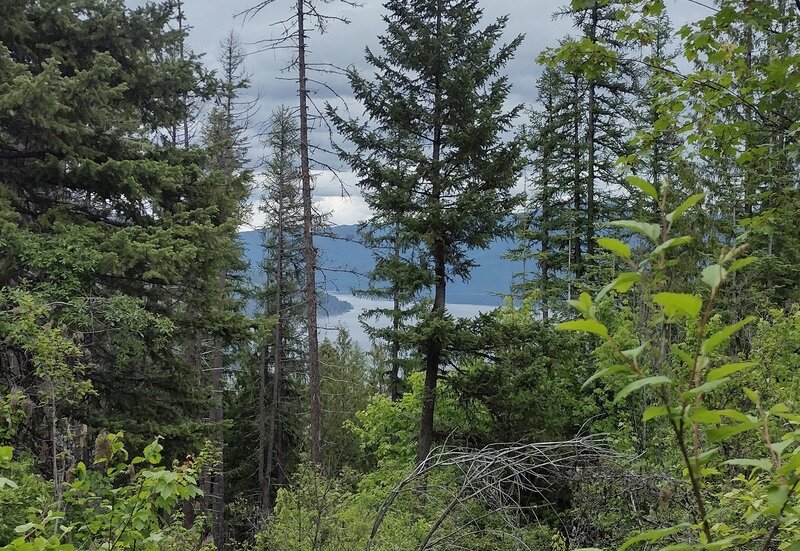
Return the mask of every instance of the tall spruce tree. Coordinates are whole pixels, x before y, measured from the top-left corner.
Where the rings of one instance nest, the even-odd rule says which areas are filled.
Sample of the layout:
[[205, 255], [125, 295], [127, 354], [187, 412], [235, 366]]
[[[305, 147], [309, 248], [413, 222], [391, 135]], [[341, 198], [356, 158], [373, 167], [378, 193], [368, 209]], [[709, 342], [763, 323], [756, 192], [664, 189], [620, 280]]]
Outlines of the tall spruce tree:
[[580, 35], [563, 40], [558, 47], [546, 50], [539, 59], [552, 67], [563, 67], [573, 78], [573, 104], [577, 114], [573, 122], [573, 173], [574, 177], [573, 206], [576, 224], [572, 247], [572, 263], [577, 277], [589, 275], [591, 280], [596, 279], [595, 239], [597, 227], [603, 223], [621, 216], [627, 207], [627, 185], [622, 172], [617, 169], [617, 161], [631, 152], [629, 143], [640, 117], [636, 100], [640, 90], [641, 67], [628, 56], [637, 44], [627, 39], [622, 33], [624, 22], [619, 16], [625, 9], [625, 2], [594, 0], [576, 0], [568, 7], [558, 11], [557, 15], [571, 18]]
[[532, 111], [530, 123], [526, 130], [527, 145], [529, 157], [527, 183], [528, 205], [523, 214], [519, 216], [519, 226], [516, 232], [517, 245], [509, 254], [509, 258], [534, 262], [530, 269], [525, 265], [518, 287], [523, 298], [535, 292], [541, 307], [541, 315], [546, 321], [551, 310], [569, 295], [573, 277], [572, 264], [572, 248], [575, 244], [575, 228], [580, 225], [576, 218], [577, 211], [572, 207], [583, 198], [583, 187], [575, 185], [574, 154], [575, 123], [579, 121], [579, 112], [575, 107], [574, 78], [561, 67], [545, 68], [537, 84], [537, 97], [538, 109]]
[[[387, 31], [379, 39], [383, 52], [377, 55], [368, 49], [365, 57], [377, 75], [373, 81], [353, 71], [348, 74], [355, 98], [365, 106], [367, 121], [347, 120], [330, 107], [328, 111], [338, 129], [355, 147], [352, 151], [340, 149], [340, 155], [359, 176], [359, 185], [377, 218], [396, 222], [402, 240], [422, 250], [433, 295], [433, 306], [419, 326], [426, 376], [417, 455], [420, 462], [428, 455], [434, 438], [433, 418], [438, 377], [454, 335], [446, 310], [447, 280], [453, 277], [468, 278], [474, 263], [469, 257], [469, 250], [486, 247], [492, 239], [509, 231], [510, 213], [520, 199], [512, 190], [520, 170], [520, 142], [502, 140], [520, 109], [504, 110], [510, 87], [507, 78], [498, 74], [523, 39], [517, 36], [509, 44], [498, 44], [508, 18], [502, 18], [481, 29], [482, 12], [476, 0], [391, 0], [385, 3]], [[417, 283], [404, 281], [403, 286]]]
[[[222, 81], [217, 102], [202, 130], [202, 144], [208, 155], [207, 169], [216, 182], [212, 190], [220, 221], [229, 221], [226, 225], [231, 243], [237, 242], [239, 224], [244, 220], [245, 204], [252, 185], [252, 172], [246, 168], [248, 143], [246, 132], [253, 106], [252, 102], [239, 99], [240, 94], [250, 86], [243, 67], [244, 53], [237, 37], [231, 32], [221, 44]], [[203, 371], [209, 373], [212, 396], [211, 407], [208, 413], [215, 449], [220, 455], [220, 467], [214, 469], [208, 480], [207, 496], [212, 514], [212, 534], [217, 547], [224, 547], [226, 538], [225, 511], [224, 409], [225, 375], [229, 363], [226, 352], [237, 341], [244, 337], [242, 316], [235, 311], [240, 306], [235, 299], [239, 292], [229, 283], [229, 271], [239, 268], [234, 262], [221, 267], [218, 273], [216, 300], [207, 301], [203, 309], [208, 344], [203, 347], [203, 357], [211, 357], [210, 365], [204, 366]]]
[[[219, 300], [219, 273], [239, 263], [240, 251], [234, 239], [239, 220], [234, 205], [242, 190], [209, 166], [208, 152], [199, 147], [178, 148], [160, 139], [187, 117], [184, 95], [204, 98], [213, 83], [202, 82], [205, 72], [195, 59], [170, 59], [169, 52], [183, 36], [167, 27], [175, 13], [167, 3], [127, 10], [121, 2], [102, 0], [73, 3], [49, 0], [10, 4], [0, 24], [0, 82], [0, 182], [3, 262], [0, 277], [4, 292], [25, 289], [49, 307], [50, 323], [77, 337], [86, 353], [85, 376], [94, 391], [69, 409], [59, 408], [72, 420], [85, 425], [89, 442], [100, 429], [125, 430], [134, 449], [156, 434], [165, 435], [168, 453], [175, 454], [194, 448], [206, 428], [198, 421], [207, 411], [207, 388], [180, 352], [187, 336], [196, 334], [200, 317], [188, 315], [212, 304], [221, 313], [227, 306]], [[36, 362], [3, 334], [2, 370], [9, 386], [33, 391], [37, 383]], [[39, 435], [39, 420], [32, 417], [27, 446], [38, 452], [53, 444]], [[88, 450], [74, 452], [83, 460]]]

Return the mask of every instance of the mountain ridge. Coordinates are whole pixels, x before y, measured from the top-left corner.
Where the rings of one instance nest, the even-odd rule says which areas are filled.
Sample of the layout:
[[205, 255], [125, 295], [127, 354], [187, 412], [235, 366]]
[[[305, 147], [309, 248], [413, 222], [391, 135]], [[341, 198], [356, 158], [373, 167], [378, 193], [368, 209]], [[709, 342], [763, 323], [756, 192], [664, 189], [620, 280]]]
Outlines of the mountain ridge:
[[[331, 228], [331, 236], [316, 236], [315, 241], [318, 251], [320, 277], [318, 279], [324, 291], [329, 294], [351, 294], [353, 290], [365, 289], [368, 283], [368, 275], [374, 266], [372, 251], [358, 241], [358, 225], [339, 225]], [[448, 302], [457, 304], [501, 305], [503, 295], [508, 294], [515, 276], [523, 270], [522, 262], [502, 258], [514, 245], [513, 239], [497, 239], [492, 241], [487, 249], [476, 249], [470, 253], [476, 264], [466, 282], [457, 277], [448, 282], [447, 292]], [[250, 274], [256, 282], [259, 278], [254, 269], [262, 258], [261, 235], [257, 229], [239, 233], [245, 251], [245, 255], [250, 264]]]

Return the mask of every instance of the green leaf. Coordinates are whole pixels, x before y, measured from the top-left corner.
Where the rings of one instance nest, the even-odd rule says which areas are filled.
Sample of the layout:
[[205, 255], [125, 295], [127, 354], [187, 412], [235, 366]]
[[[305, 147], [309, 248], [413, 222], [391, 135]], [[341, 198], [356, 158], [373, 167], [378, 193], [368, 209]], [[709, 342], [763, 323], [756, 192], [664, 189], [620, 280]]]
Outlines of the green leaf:
[[642, 421], [646, 422], [655, 418], [661, 417], [666, 415], [669, 413], [669, 409], [665, 406], [651, 406], [646, 409], [643, 415]]
[[702, 271], [701, 279], [707, 285], [712, 288], [718, 287], [725, 279], [727, 272], [724, 267], [719, 264], [715, 264], [707, 267]]
[[19, 525], [14, 528], [14, 531], [19, 534], [25, 533], [35, 528], [36, 528], [36, 524], [30, 522], [25, 524]]
[[625, 387], [615, 396], [614, 403], [616, 404], [624, 399], [633, 392], [645, 387], [664, 384], [670, 384], [672, 383], [671, 379], [665, 376], [652, 376], [634, 381]]
[[701, 466], [706, 464], [718, 454], [719, 449], [720, 448], [716, 447], [701, 453], [696, 459], [691, 459], [694, 465]]
[[582, 292], [580, 295], [578, 300], [570, 300], [569, 303], [573, 308], [581, 312], [587, 317], [591, 317], [592, 315], [591, 309], [592, 311], [593, 302], [591, 297], [587, 292]]
[[647, 223], [630, 220], [623, 220], [610, 222], [607, 225], [624, 228], [643, 235], [654, 243], [658, 242], [661, 231], [661, 227], [657, 224]]
[[576, 320], [564, 322], [557, 325], [554, 329], [561, 331], [569, 330], [574, 331], [580, 331], [592, 333], [604, 337], [608, 337], [608, 330], [605, 325], [596, 320], [587, 320]]
[[655, 187], [649, 182], [637, 176], [632, 176], [627, 177], [626, 179], [628, 183], [638, 188], [650, 197], [656, 201], [658, 201], [658, 193]]
[[627, 358], [635, 360], [645, 350], [650, 343], [646, 341], [638, 347], [633, 349], [622, 351], [622, 355]]
[[628, 259], [630, 259], [632, 253], [630, 247], [625, 243], [619, 240], [611, 238], [598, 238], [597, 242], [599, 246], [610, 251], [619, 256]]
[[7, 463], [11, 461], [13, 457], [13, 447], [9, 446], [0, 446], [0, 464]]
[[770, 415], [774, 415], [786, 413], [791, 412], [788, 406], [782, 403], [778, 403], [773, 406], [768, 412]]
[[746, 387], [743, 389], [745, 394], [748, 398], [754, 405], [759, 406], [761, 400], [760, 393], [757, 391]]
[[642, 279], [642, 275], [637, 272], [626, 272], [618, 275], [613, 281], [608, 284], [598, 293], [597, 298], [598, 301], [603, 299], [612, 289], [620, 293], [625, 293], [636, 283]]
[[668, 222], [673, 223], [684, 213], [690, 209], [690, 208], [704, 199], [705, 194], [699, 193], [689, 197], [678, 207], [673, 211], [665, 216]]
[[728, 273], [732, 273], [747, 266], [756, 262], [760, 260], [758, 257], [751, 256], [739, 259], [738, 259], [733, 262], [727, 267]]
[[682, 360], [686, 366], [690, 367], [694, 365], [694, 361], [691, 356], [674, 343], [671, 347], [672, 352]]
[[657, 255], [671, 248], [673, 248], [692, 241], [694, 239], [689, 236], [683, 236], [670, 239], [658, 246], [650, 253], [653, 255]]
[[712, 352], [714, 349], [748, 324], [756, 320], [756, 316], [750, 316], [734, 324], [730, 325], [713, 334], [704, 341], [701, 348], [702, 353], [705, 354]]
[[6, 487], [8, 487], [12, 489], [17, 489], [18, 485], [13, 481], [7, 478], [0, 476], [0, 489]]
[[753, 429], [760, 425], [756, 422], [749, 421], [734, 425], [725, 425], [708, 430], [708, 440], [713, 443], [720, 442], [725, 440], [733, 436]]
[[678, 525], [666, 528], [646, 531], [625, 541], [619, 549], [619, 551], [624, 551], [629, 548], [634, 544], [646, 541], [656, 541], [679, 532], [692, 526], [686, 522]]
[[583, 383], [582, 388], [584, 388], [596, 380], [600, 378], [622, 372], [630, 372], [630, 369], [627, 365], [618, 364], [597, 371], [591, 376]]
[[154, 441], [144, 448], [144, 452], [143, 454], [145, 458], [150, 464], [155, 465], [161, 462], [162, 457], [160, 452], [163, 450], [163, 446], [159, 444], [160, 436], [154, 440]]
[[722, 422], [722, 414], [716, 410], [709, 410], [704, 407], [697, 407], [690, 410], [688, 415], [688, 419], [699, 424], [718, 424]]
[[738, 466], [746, 466], [760, 469], [768, 472], [772, 470], [773, 466], [770, 460], [764, 459], [733, 459], [722, 462], [724, 464]]
[[691, 389], [683, 393], [683, 397], [691, 397], [710, 392], [723, 385], [727, 383], [729, 379], [727, 378], [718, 378], [718, 379], [711, 381], [705, 383], [697, 387]]
[[694, 318], [698, 316], [702, 307], [702, 299], [695, 295], [680, 293], [673, 293], [664, 292], [654, 295], [653, 300], [663, 308], [665, 316], [669, 318], [675, 318], [683, 316]]
[[729, 363], [712, 370], [707, 374], [706, 380], [710, 382], [719, 379], [726, 377], [732, 374], [757, 365], [757, 362], [739, 362], [737, 363]]
[[771, 445], [772, 450], [776, 452], [780, 458], [783, 454], [787, 448], [795, 442], [793, 436], [779, 442], [773, 443]]

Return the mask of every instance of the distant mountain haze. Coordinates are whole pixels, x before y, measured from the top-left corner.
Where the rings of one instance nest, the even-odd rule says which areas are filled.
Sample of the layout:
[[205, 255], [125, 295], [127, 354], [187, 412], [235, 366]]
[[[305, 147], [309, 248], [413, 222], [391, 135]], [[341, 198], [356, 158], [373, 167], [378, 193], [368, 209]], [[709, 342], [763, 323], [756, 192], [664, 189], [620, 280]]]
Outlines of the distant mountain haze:
[[[331, 228], [332, 237], [317, 236], [314, 240], [319, 252], [320, 286], [329, 294], [348, 295], [353, 291], [366, 289], [368, 282], [368, 276], [374, 265], [373, 253], [360, 242], [356, 225], [340, 225]], [[513, 240], [499, 239], [492, 242], [488, 248], [471, 251], [469, 256], [477, 263], [468, 280], [463, 281], [457, 276], [447, 284], [447, 301], [452, 304], [501, 305], [503, 294], [508, 294], [515, 276], [523, 271], [523, 263], [503, 258], [513, 246]], [[259, 281], [262, 276], [256, 273], [258, 264], [263, 257], [260, 232], [256, 231], [240, 232], [254, 282]], [[533, 266], [527, 265], [528, 271]]]

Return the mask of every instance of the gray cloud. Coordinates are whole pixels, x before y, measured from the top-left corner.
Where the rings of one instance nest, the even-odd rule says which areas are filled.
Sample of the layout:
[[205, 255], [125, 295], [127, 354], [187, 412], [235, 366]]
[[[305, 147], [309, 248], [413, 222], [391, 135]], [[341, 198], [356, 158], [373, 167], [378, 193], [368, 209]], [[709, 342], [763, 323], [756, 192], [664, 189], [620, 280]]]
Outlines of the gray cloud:
[[[258, 98], [259, 110], [251, 127], [254, 132], [280, 105], [296, 105], [297, 87], [292, 74], [284, 71], [293, 58], [292, 50], [265, 51], [263, 41], [278, 36], [283, 28], [274, 23], [289, 18], [293, 12], [296, 0], [276, 0], [256, 14], [236, 16], [256, 4], [258, 0], [184, 0], [185, 11], [192, 30], [189, 37], [190, 46], [198, 53], [205, 52], [205, 62], [213, 67], [219, 67], [220, 43], [231, 30], [238, 34], [249, 54], [246, 61], [247, 70], [251, 73], [251, 88], [246, 99]], [[557, 44], [560, 38], [575, 32], [568, 19], [551, 17], [553, 13], [568, 2], [563, 0], [481, 0], [485, 23], [504, 15], [509, 15], [505, 41], [524, 33], [525, 40], [505, 70], [513, 86], [509, 104], [534, 104], [536, 81], [543, 69], [535, 61], [541, 50]], [[332, 22], [324, 35], [312, 34], [309, 40], [309, 62], [313, 64], [329, 63], [339, 67], [353, 66], [360, 70], [368, 71], [364, 58], [364, 47], [378, 49], [378, 36], [385, 30], [383, 0], [363, 0], [363, 7], [356, 8], [335, 2], [324, 7], [328, 14], [350, 20], [348, 25]], [[352, 223], [367, 212], [351, 174], [346, 172], [344, 178], [351, 200], [342, 199], [340, 182], [326, 173], [317, 180], [316, 196], [322, 205], [334, 210], [333, 221], [340, 223]], [[313, 103], [322, 110], [326, 101], [336, 104], [349, 99], [350, 88], [343, 75], [328, 73], [312, 75], [315, 79], [325, 82], [325, 86], [316, 85], [311, 98]], [[671, 0], [668, 8], [675, 24], [679, 25], [707, 15], [709, 10], [685, 0]], [[325, 126], [318, 121], [311, 138], [326, 149], [330, 139]], [[346, 170], [335, 157], [327, 153], [317, 152], [322, 161], [334, 168]], [[250, 157], [256, 161], [264, 155], [258, 140], [254, 138]], [[361, 111], [349, 101], [353, 114], [358, 115]], [[129, 5], [141, 4], [145, 0], [128, 0]]]

